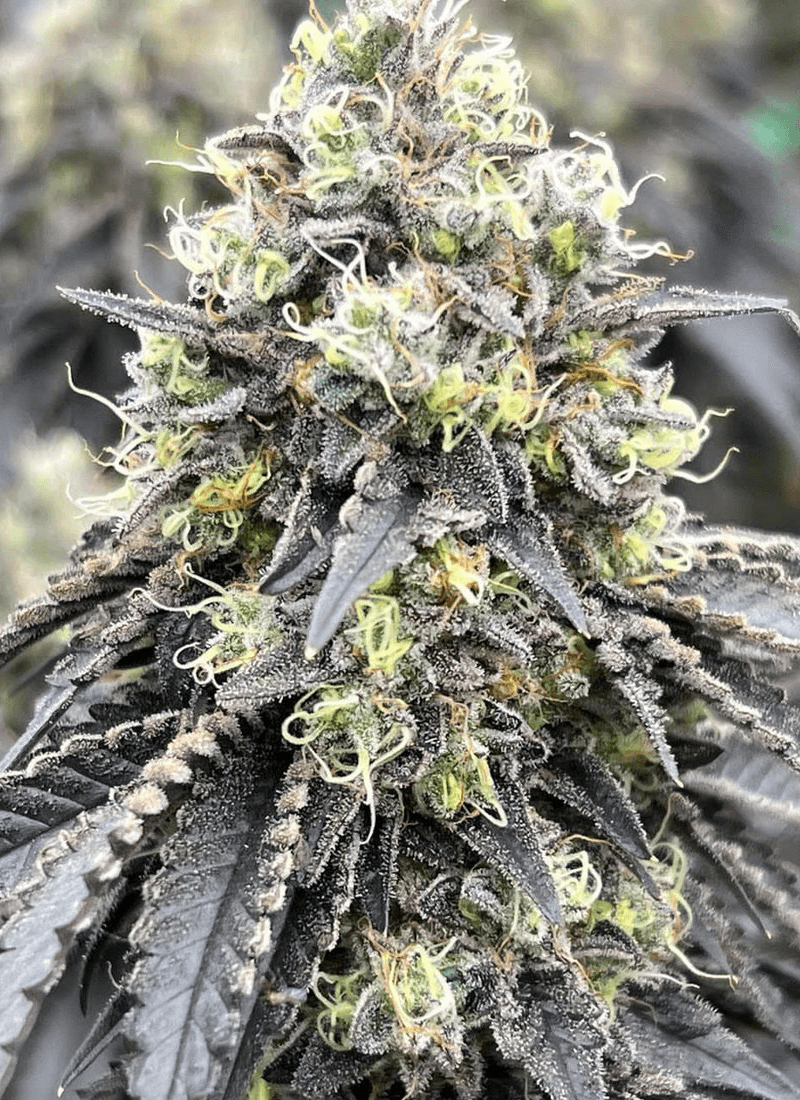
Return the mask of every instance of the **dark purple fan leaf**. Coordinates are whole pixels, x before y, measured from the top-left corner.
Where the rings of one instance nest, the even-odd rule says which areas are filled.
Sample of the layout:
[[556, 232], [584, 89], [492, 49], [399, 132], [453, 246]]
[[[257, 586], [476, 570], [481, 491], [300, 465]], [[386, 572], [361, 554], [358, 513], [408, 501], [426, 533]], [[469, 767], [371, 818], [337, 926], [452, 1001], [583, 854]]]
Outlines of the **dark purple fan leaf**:
[[135, 847], [142, 834], [141, 819], [115, 801], [81, 815], [78, 821], [58, 833], [49, 844], [36, 843], [36, 862], [10, 904], [11, 913], [0, 934], [0, 989], [4, 990], [0, 1006], [0, 1092], [5, 1087], [14, 1069], [19, 1049], [34, 1023], [44, 997], [59, 979], [65, 967], [67, 954], [79, 933], [90, 926], [102, 908], [104, 896], [122, 872], [122, 855]]
[[339, 536], [334, 546], [332, 563], [317, 600], [307, 634], [307, 651], [312, 657], [330, 640], [349, 607], [373, 583], [390, 569], [411, 559], [416, 552], [405, 534], [405, 528], [417, 510], [419, 499], [417, 492], [409, 490], [388, 499], [361, 503], [350, 530]]
[[509, 1058], [522, 1061], [538, 1087], [551, 1100], [603, 1100], [607, 1095], [602, 1053], [608, 1042], [601, 1010], [597, 1002], [588, 992], [577, 987], [572, 975], [565, 969], [553, 969], [542, 975], [522, 974], [515, 992], [516, 1010], [510, 1008], [491, 1024], [500, 1050]]
[[131, 942], [141, 955], [123, 986], [135, 1003], [120, 1027], [135, 1052], [123, 1063], [130, 1095], [145, 1100], [212, 1100], [225, 1094], [233, 1063], [258, 995], [258, 980], [269, 960], [269, 933], [247, 892], [256, 867], [259, 844], [270, 809], [271, 790], [277, 778], [265, 759], [250, 751], [228, 760], [227, 774], [197, 784], [193, 803], [177, 813], [178, 830], [161, 851], [162, 869], [146, 884], [147, 909], [131, 933]]
[[531, 582], [545, 591], [559, 606], [573, 626], [587, 637], [590, 633], [585, 615], [574, 589], [573, 583], [563, 565], [547, 524], [539, 517], [528, 515], [523, 524], [495, 527], [487, 533], [486, 540], [493, 553]]
[[800, 1089], [746, 1046], [739, 1038], [718, 1025], [707, 1033], [684, 1038], [658, 1023], [650, 1013], [621, 1012], [626, 1031], [633, 1041], [638, 1064], [651, 1071], [668, 1071], [686, 1091], [711, 1088], [725, 1095], [734, 1095], [750, 1100], [799, 1100]]
[[562, 750], [551, 755], [543, 767], [534, 775], [534, 782], [591, 820], [601, 833], [631, 855], [647, 861], [650, 857], [646, 835], [639, 815], [630, 799], [614, 778], [604, 762], [587, 750], [576, 751]]
[[481, 814], [465, 817], [453, 830], [492, 865], [497, 866], [529, 897], [550, 923], [559, 924], [563, 918], [554, 883], [540, 846], [523, 789], [515, 780], [495, 776], [494, 781], [498, 800], [506, 814], [507, 824], [502, 827]]

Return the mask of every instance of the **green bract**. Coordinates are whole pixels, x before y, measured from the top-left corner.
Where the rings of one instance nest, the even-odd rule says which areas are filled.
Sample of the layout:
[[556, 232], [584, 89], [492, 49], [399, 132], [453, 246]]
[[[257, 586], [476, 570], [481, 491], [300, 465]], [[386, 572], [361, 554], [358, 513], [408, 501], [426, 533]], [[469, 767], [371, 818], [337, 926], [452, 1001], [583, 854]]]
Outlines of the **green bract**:
[[[295, 32], [294, 58], [260, 122], [209, 141], [198, 162], [230, 192], [226, 204], [193, 215], [173, 210], [169, 244], [187, 273], [187, 302], [175, 305], [74, 289], [66, 297], [141, 331], [142, 350], [127, 363], [133, 384], [118, 408], [126, 434], [111, 456], [128, 487], [96, 510], [100, 516], [44, 597], [18, 610], [0, 642], [5, 657], [67, 621], [73, 637], [0, 786], [7, 922], [0, 936], [0, 1019], [7, 1077], [42, 997], [62, 974], [69, 945], [114, 933], [130, 895], [141, 899], [115, 996], [66, 1076], [92, 1075], [92, 1097], [191, 1100], [523, 1097], [550, 1100], [789, 1097], [793, 1086], [726, 1029], [712, 1002], [794, 1043], [799, 1019], [790, 994], [772, 985], [763, 928], [788, 956], [797, 950], [796, 885], [751, 845], [749, 805], [780, 818], [783, 786], [800, 760], [800, 717], [770, 681], [800, 650], [800, 545], [788, 538], [705, 526], [664, 490], [699, 454], [712, 418], [671, 395], [672, 371], [646, 359], [665, 326], [706, 317], [774, 311], [799, 324], [781, 302], [675, 287], [633, 271], [641, 257], [675, 257], [665, 243], [639, 244], [619, 219], [632, 200], [606, 142], [578, 133], [557, 144], [525, 95], [525, 75], [506, 40], [478, 35], [454, 0], [354, 0], [333, 28], [313, 13]], [[123, 1046], [106, 1077], [91, 1068], [110, 1034]], [[753, 759], [775, 777], [750, 793], [740, 761]]]

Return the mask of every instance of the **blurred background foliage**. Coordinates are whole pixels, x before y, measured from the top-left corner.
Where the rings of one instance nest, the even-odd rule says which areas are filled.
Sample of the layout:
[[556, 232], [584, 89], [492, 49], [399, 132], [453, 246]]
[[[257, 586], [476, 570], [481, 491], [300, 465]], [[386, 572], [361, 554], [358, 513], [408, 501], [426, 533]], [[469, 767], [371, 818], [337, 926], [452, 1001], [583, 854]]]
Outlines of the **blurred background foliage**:
[[[82, 497], [104, 476], [88, 457], [118, 437], [118, 425], [106, 407], [68, 391], [65, 361], [70, 361], [77, 385], [110, 396], [126, 386], [121, 359], [136, 337], [65, 303], [57, 296], [56, 284], [143, 293], [142, 284], [164, 297], [182, 297], [181, 270], [157, 251], [165, 240], [164, 207], [219, 202], [223, 193], [209, 177], [151, 161], [191, 161], [206, 137], [264, 112], [294, 27], [307, 8], [300, 0], [0, 0], [0, 495], [0, 612], [40, 589], [45, 574], [58, 565], [86, 522], [66, 495]], [[648, 172], [664, 176], [644, 184], [627, 221], [643, 237], [667, 237], [676, 252], [694, 251], [693, 260], [662, 270], [672, 281], [784, 297], [800, 307], [800, 7], [782, 0], [476, 0], [473, 19], [485, 31], [511, 35], [530, 74], [530, 96], [552, 123], [554, 144], [567, 145], [571, 128], [609, 136], [631, 183]], [[710, 470], [733, 442], [741, 449], [711, 486], [680, 485], [689, 504], [716, 520], [800, 531], [800, 347], [786, 326], [774, 318], [753, 318], [674, 329], [655, 355], [676, 361], [679, 391], [700, 407], [735, 408], [716, 428], [697, 469]], [[342, 0], [317, 0], [320, 14], [331, 19]], [[6, 719], [17, 729], [26, 709], [22, 703]]]

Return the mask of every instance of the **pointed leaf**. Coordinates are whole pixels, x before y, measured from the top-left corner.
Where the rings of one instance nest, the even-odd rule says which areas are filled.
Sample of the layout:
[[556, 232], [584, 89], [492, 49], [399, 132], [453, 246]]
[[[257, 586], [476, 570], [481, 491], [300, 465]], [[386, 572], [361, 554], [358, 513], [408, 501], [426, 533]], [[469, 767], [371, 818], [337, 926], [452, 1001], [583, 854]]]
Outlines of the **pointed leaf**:
[[35, 754], [24, 771], [8, 771], [0, 776], [0, 888], [10, 893], [18, 882], [30, 874], [40, 851], [72, 820], [109, 799], [113, 789], [125, 787], [137, 778], [148, 754], [141, 749], [145, 738], [150, 755], [156, 755], [164, 748], [169, 737], [169, 729], [161, 727], [153, 716], [129, 722], [127, 736], [116, 730], [114, 749], [106, 747], [105, 730], [97, 733], [95, 723], [84, 724], [80, 733], [67, 721], [58, 724], [52, 740], [61, 741], [61, 748]]
[[299, 695], [315, 686], [326, 683], [333, 672], [324, 654], [312, 662], [304, 659], [302, 642], [292, 640], [284, 645], [278, 645], [253, 660], [233, 675], [217, 692], [217, 701], [228, 710], [248, 712], [272, 701]]
[[741, 631], [746, 635], [755, 633], [756, 639], [763, 631], [765, 643], [787, 641], [800, 647], [800, 589], [797, 584], [780, 583], [776, 578], [721, 567], [719, 563], [711, 562], [703, 566], [702, 577], [692, 577], [692, 584], [685, 573], [683, 584], [674, 579], [670, 585], [671, 592], [678, 596], [684, 593], [688, 612], [705, 622], [710, 620], [722, 629]]
[[351, 901], [353, 867], [358, 853], [360, 838], [357, 831], [354, 836], [343, 836], [330, 863], [330, 872], [309, 888], [297, 888], [273, 930], [274, 946], [266, 989], [258, 1000], [243, 1038], [222, 1100], [240, 1100], [252, 1077], [253, 1066], [262, 1055], [267, 1041], [285, 1034], [307, 996], [310, 983], [322, 956], [336, 941], [339, 918]]
[[595, 998], [575, 986], [575, 979], [567, 970], [554, 970], [548, 973], [534, 976], [528, 974], [522, 975], [514, 1000], [519, 1007], [516, 1016], [503, 1015], [491, 1025], [499, 1047], [507, 1057], [522, 1061], [538, 1086], [550, 1100], [604, 1100], [607, 1094], [604, 1076], [602, 1052], [607, 1043], [601, 1020], [601, 1011]]
[[[148, 571], [152, 563], [148, 561], [136, 561], [129, 548], [126, 555], [91, 555], [78, 567], [74, 566], [50, 578], [48, 590], [44, 595], [22, 604], [12, 613], [7, 624], [0, 632], [0, 664], [7, 662], [17, 653], [39, 638], [52, 632], [85, 612], [94, 610], [102, 604], [137, 584]], [[90, 660], [93, 653], [108, 647], [100, 645], [97, 650], [86, 649], [86, 659]], [[155, 552], [155, 556], [166, 557], [163, 542]], [[144, 622], [144, 613], [135, 611], [135, 619], [140, 623]], [[102, 642], [102, 634], [96, 641]]]
[[641, 591], [641, 598], [650, 605], [714, 627], [719, 631], [759, 641], [767, 646], [793, 652], [800, 641], [800, 561], [796, 545], [790, 538], [742, 529], [709, 527], [681, 532], [681, 538], [691, 549], [699, 568], [675, 574], [667, 583]]
[[346, 830], [351, 827], [363, 802], [363, 792], [354, 786], [328, 783], [321, 779], [313, 779], [308, 784], [307, 804], [302, 816], [304, 847], [304, 858], [296, 873], [298, 883], [305, 887], [312, 885], [325, 873], [333, 853]]
[[11, 903], [14, 911], [0, 933], [0, 989], [4, 990], [0, 1008], [0, 1092], [11, 1077], [20, 1047], [32, 1027], [44, 998], [63, 973], [68, 952], [78, 934], [90, 925], [101, 908], [106, 889], [121, 875], [123, 853], [131, 851], [142, 835], [141, 819], [114, 801], [82, 815], [75, 824], [59, 833], [53, 842], [40, 849], [32, 877], [19, 887]]
[[534, 829], [524, 791], [515, 780], [494, 776], [494, 784], [498, 799], [507, 817], [507, 825], [501, 826], [480, 814], [465, 818], [451, 828], [492, 865], [502, 870], [534, 903], [550, 923], [561, 923], [562, 917], [560, 905], [551, 874], [545, 860]]
[[[116, 989], [95, 1020], [89, 1032], [75, 1052], [63, 1074], [60, 1088], [66, 1089], [110, 1046], [119, 1035], [119, 1025], [132, 1005], [131, 997], [125, 989]], [[101, 1085], [101, 1079], [91, 1083], [89, 1088], [93, 1089]], [[122, 1085], [122, 1078], [115, 1077], [115, 1081]]]
[[315, 1100], [337, 1100], [346, 1095], [345, 1088], [362, 1078], [367, 1079], [375, 1058], [355, 1051], [334, 1051], [317, 1033], [312, 1033], [292, 1080], [293, 1087], [300, 1096], [313, 1096]]
[[316, 603], [307, 635], [307, 651], [312, 657], [330, 640], [350, 606], [373, 583], [390, 569], [411, 559], [416, 552], [405, 534], [405, 527], [418, 508], [419, 498], [415, 491], [407, 491], [388, 499], [363, 503], [350, 531], [340, 536], [335, 543], [332, 563]]
[[508, 502], [502, 468], [491, 444], [482, 431], [475, 427], [469, 430], [452, 451], [438, 453], [435, 488], [446, 487], [461, 508], [481, 509], [493, 523], [504, 524], [507, 518]]
[[667, 740], [670, 717], [661, 704], [661, 691], [657, 682], [639, 668], [634, 667], [635, 658], [617, 644], [602, 642], [595, 652], [600, 665], [609, 670], [611, 680], [617, 690], [631, 706], [657, 752], [667, 775], [674, 780], [678, 780], [678, 769]]
[[[347, 475], [369, 452], [373, 440], [390, 436], [400, 419], [393, 408], [365, 409], [355, 405], [347, 413], [349, 424], [334, 418], [325, 423], [315, 464], [324, 479], [326, 489], [333, 485], [347, 484]], [[352, 427], [352, 423], [358, 423], [358, 431]]]
[[378, 932], [385, 933], [388, 927], [390, 902], [395, 882], [400, 829], [402, 822], [402, 804], [398, 801], [388, 800], [377, 815], [372, 836], [363, 843], [356, 870], [356, 890], [364, 910], [372, 925]]
[[632, 802], [611, 774], [606, 764], [599, 758], [587, 750], [576, 751], [562, 750], [552, 755], [534, 778], [535, 784], [541, 782], [543, 787], [593, 822], [605, 836], [633, 856], [645, 860], [650, 858], [646, 835], [640, 818]]
[[20, 768], [46, 732], [69, 708], [77, 691], [73, 684], [49, 686], [38, 701], [33, 715], [24, 732], [10, 748], [0, 763], [0, 772], [14, 771]]
[[[124, 1062], [130, 1094], [143, 1100], [211, 1100], [224, 1094], [231, 1067], [259, 991], [250, 946], [259, 935], [258, 920], [243, 904], [246, 887], [251, 883], [274, 777], [269, 779], [267, 763], [248, 753], [239, 758], [229, 758], [229, 772], [198, 784], [192, 803], [178, 813], [178, 831], [162, 850], [162, 868], [145, 888], [146, 909], [131, 934], [131, 941], [143, 954], [124, 987], [135, 1003], [121, 1028], [137, 1052]], [[269, 953], [261, 952], [257, 968], [263, 972]]]
[[729, 774], [725, 762], [721, 762], [722, 772], [701, 766], [683, 777], [688, 791], [718, 800], [722, 804], [736, 808], [753, 833], [772, 839], [779, 834], [797, 833], [800, 828], [800, 776], [770, 754], [759, 752], [751, 745], [747, 745], [745, 750], [737, 753], [737, 767], [732, 767]]
[[696, 861], [695, 874], [696, 879], [704, 878], [714, 884], [716, 893], [721, 887], [729, 890], [763, 933], [768, 934], [761, 913], [739, 879], [737, 872], [737, 861], [732, 860], [726, 853], [726, 846], [719, 836], [718, 831], [711, 823], [704, 821], [698, 807], [683, 797], [676, 796], [671, 800], [676, 821], [681, 822], [685, 831], [684, 842], [693, 849]]
[[752, 1052], [740, 1039], [718, 1025], [708, 1033], [684, 1038], [667, 1028], [658, 1026], [653, 1017], [644, 1012], [641, 1016], [628, 1011], [621, 1013], [626, 1030], [634, 1041], [637, 1059], [648, 1070], [666, 1070], [687, 1088], [714, 1088], [725, 1094], [732, 1093], [750, 1100], [799, 1100], [800, 1089]]
[[330, 556], [333, 539], [341, 530], [338, 520], [339, 506], [328, 498], [313, 496], [304, 480], [284, 521], [284, 529], [275, 546], [269, 565], [260, 582], [260, 590], [273, 595], [287, 591], [321, 566]]
[[209, 144], [230, 154], [256, 152], [264, 150], [274, 150], [291, 161], [301, 162], [304, 149], [295, 147], [296, 136], [292, 132], [285, 134], [276, 129], [281, 120], [277, 116], [270, 125], [259, 125], [253, 124], [236, 127], [210, 140]]
[[9, 618], [8, 624], [0, 632], [0, 664], [4, 664], [39, 638], [51, 633], [93, 607], [104, 597], [118, 594], [126, 586], [121, 583], [104, 584], [102, 579], [98, 579], [93, 591], [82, 590], [75, 599], [54, 598], [47, 594], [19, 606]]
[[486, 536], [487, 543], [494, 554], [531, 582], [544, 590], [555, 600], [574, 627], [586, 636], [590, 635], [585, 615], [574, 589], [572, 580], [562, 564], [559, 554], [547, 525], [543, 519], [533, 516], [527, 516], [523, 527], [508, 525], [492, 529]]
[[788, 535], [725, 525], [716, 526], [687, 519], [681, 535], [689, 544], [715, 562], [719, 560], [744, 569], [762, 569], [794, 579], [800, 579], [800, 544], [795, 537]]
[[760, 677], [749, 663], [722, 657], [704, 646], [701, 660], [694, 668], [659, 669], [660, 675], [693, 690], [711, 702], [719, 711], [766, 748], [781, 755], [796, 768], [800, 769], [800, 711], [787, 701], [785, 692]]
[[57, 287], [62, 296], [86, 310], [107, 318], [127, 327], [174, 334], [199, 341], [207, 337], [209, 332], [205, 316], [201, 311], [188, 306], [130, 297], [124, 294], [86, 290], [81, 288], [69, 289]]
[[599, 299], [570, 318], [571, 327], [582, 328], [612, 329], [616, 331], [631, 332], [663, 329], [672, 325], [702, 319], [772, 313], [781, 315], [800, 336], [800, 321], [784, 300], [705, 290], [686, 286], [668, 288], [645, 294], [622, 296], [612, 294]]

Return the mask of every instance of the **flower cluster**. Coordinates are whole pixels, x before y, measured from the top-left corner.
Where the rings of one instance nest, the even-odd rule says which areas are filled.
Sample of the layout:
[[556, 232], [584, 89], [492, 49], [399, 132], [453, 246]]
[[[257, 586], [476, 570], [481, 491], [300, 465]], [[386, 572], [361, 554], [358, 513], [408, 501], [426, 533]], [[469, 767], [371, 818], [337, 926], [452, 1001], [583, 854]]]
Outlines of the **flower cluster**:
[[[791, 1040], [788, 998], [764, 996], [763, 925], [796, 944], [792, 889], [779, 866], [757, 862], [706, 807], [710, 780], [692, 781], [728, 745], [747, 744], [797, 766], [800, 718], [768, 679], [800, 649], [800, 546], [788, 540], [701, 526], [664, 487], [699, 454], [712, 418], [672, 395], [672, 371], [646, 358], [666, 325], [711, 316], [788, 311], [778, 302], [671, 287], [632, 270], [643, 256], [675, 258], [666, 243], [639, 244], [619, 220], [637, 191], [625, 189], [607, 143], [578, 133], [561, 149], [525, 96], [525, 75], [506, 40], [479, 36], [454, 0], [353, 0], [333, 28], [315, 14], [298, 27], [289, 66], [262, 121], [209, 141], [198, 162], [228, 189], [227, 203], [193, 215], [174, 210], [169, 245], [187, 273], [188, 301], [176, 305], [74, 289], [66, 297], [141, 331], [141, 350], [126, 363], [133, 384], [118, 406], [126, 431], [111, 460], [126, 480], [43, 598], [19, 609], [0, 641], [5, 656], [70, 620], [73, 638], [0, 785], [8, 921], [0, 934], [6, 1074], [44, 996], [61, 974], [69, 945], [114, 932], [126, 898], [141, 896], [117, 992], [66, 1076], [85, 1074], [111, 1035], [125, 1048], [92, 1097], [282, 1098], [510, 1096], [568, 1100], [789, 1095], [789, 1084], [723, 1027], [716, 1011], [687, 988], [697, 982], [725, 1009], [738, 982], [737, 1010]], [[731, 814], [747, 794], [728, 778]]]

